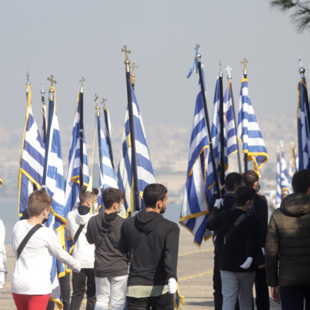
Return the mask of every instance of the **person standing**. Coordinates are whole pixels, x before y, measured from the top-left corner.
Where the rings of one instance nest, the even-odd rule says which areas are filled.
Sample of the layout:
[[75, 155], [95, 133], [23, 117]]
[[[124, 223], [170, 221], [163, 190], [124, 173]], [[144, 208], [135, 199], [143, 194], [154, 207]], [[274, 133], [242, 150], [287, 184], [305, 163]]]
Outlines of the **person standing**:
[[6, 264], [6, 258], [5, 239], [5, 227], [2, 220], [0, 220], [0, 292], [3, 287], [4, 289], [7, 274], [8, 272]]
[[[222, 310], [223, 301], [221, 276], [219, 268], [220, 255], [224, 246], [224, 237], [220, 230], [214, 232], [213, 238], [214, 242], [214, 267], [213, 276], [214, 302], [215, 310]], [[223, 196], [222, 206], [219, 211], [222, 213], [236, 208], [235, 201], [235, 192], [237, 188], [243, 185], [243, 178], [241, 174], [235, 172], [227, 174], [225, 181], [226, 192]], [[210, 200], [209, 207], [212, 211], [215, 201], [220, 197], [217, 194], [214, 194]], [[237, 300], [236, 310], [237, 309], [239, 310], [239, 305]]]
[[96, 300], [96, 292], [94, 268], [95, 255], [94, 254], [95, 248], [93, 244], [89, 244], [86, 238], [87, 226], [89, 219], [95, 215], [90, 214], [90, 209], [92, 205], [97, 203], [97, 198], [98, 190], [93, 188], [92, 192], [87, 192], [87, 187], [83, 186], [80, 190], [79, 197], [80, 202], [79, 206], [67, 214], [67, 224], [65, 227], [69, 232], [73, 239], [74, 247], [73, 246], [72, 256], [76, 259], [81, 262], [81, 269], [80, 273], [72, 272], [72, 283], [73, 291], [70, 309], [72, 310], [76, 310], [80, 309], [85, 292], [87, 296], [87, 303], [86, 310], [92, 310], [95, 308]]
[[118, 216], [125, 196], [121, 190], [113, 188], [107, 188], [102, 194], [102, 200], [105, 208], [104, 212], [90, 218], [88, 223], [86, 236], [87, 240], [91, 245], [95, 244], [95, 262], [94, 266], [96, 289], [96, 303], [95, 310], [107, 310], [110, 302], [113, 310], [123, 310], [125, 306], [127, 281], [128, 277], [128, 261], [126, 255], [122, 254], [119, 249], [119, 244], [121, 233], [121, 229], [124, 219]]
[[51, 284], [50, 273], [52, 266], [52, 252], [59, 261], [67, 265], [76, 272], [80, 272], [81, 264], [63, 249], [55, 232], [48, 228], [41, 225], [49, 218], [49, 216], [52, 200], [48, 193], [40, 190], [35, 190], [28, 198], [27, 207], [30, 217], [28, 220], [21, 220], [16, 223], [13, 229], [12, 236], [12, 250], [17, 260], [14, 269], [11, 282], [14, 301], [18, 310], [29, 310], [46, 309], [49, 297], [52, 290]]
[[166, 219], [161, 215], [165, 212], [167, 205], [167, 188], [160, 184], [150, 184], [143, 190], [143, 197], [146, 208], [133, 217], [125, 220], [122, 227], [120, 245], [123, 253], [130, 253], [131, 262], [128, 282], [127, 297], [127, 310], [136, 310], [157, 309], [174, 310], [173, 294], [177, 291], [177, 266], [179, 239], [179, 228], [177, 224]]
[[[253, 206], [251, 209], [250, 214], [256, 217], [259, 221], [260, 228], [259, 231], [259, 247], [257, 248], [259, 261], [257, 266], [256, 264], [255, 283], [256, 297], [256, 302], [257, 310], [269, 310], [270, 308], [269, 292], [267, 283], [265, 266], [265, 247], [267, 234], [268, 220], [268, 205], [265, 196], [259, 195], [258, 192], [260, 188], [259, 179], [259, 175], [254, 171], [250, 170], [244, 173], [244, 182], [246, 186], [253, 188], [256, 192], [254, 199]], [[258, 265], [262, 266], [264, 267], [259, 268]]]
[[252, 310], [252, 288], [255, 276], [256, 252], [258, 240], [257, 236], [259, 231], [259, 225], [258, 221], [255, 217], [248, 214], [252, 206], [255, 193], [255, 189], [243, 186], [238, 188], [235, 193], [236, 209], [226, 212], [220, 213], [221, 201], [217, 200], [208, 218], [207, 227], [210, 230], [220, 230], [224, 238], [224, 246], [220, 258], [219, 267], [221, 275], [223, 300], [223, 310], [234, 310], [236, 305], [237, 297], [239, 301], [240, 310]]
[[268, 230], [266, 245], [266, 268], [268, 285], [271, 286], [271, 298], [275, 301], [281, 304], [282, 310], [300, 310], [304, 309], [304, 299], [306, 303], [306, 309], [310, 309], [310, 208], [310, 170], [300, 170], [294, 174], [292, 181], [292, 185], [294, 192], [283, 199], [279, 208], [274, 211], [271, 217]]

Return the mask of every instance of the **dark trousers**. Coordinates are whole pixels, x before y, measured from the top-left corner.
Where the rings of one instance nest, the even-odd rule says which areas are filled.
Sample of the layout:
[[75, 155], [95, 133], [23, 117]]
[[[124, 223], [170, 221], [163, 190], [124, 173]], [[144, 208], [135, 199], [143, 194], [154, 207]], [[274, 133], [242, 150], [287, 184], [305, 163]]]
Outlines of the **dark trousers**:
[[[221, 275], [219, 269], [219, 264], [220, 256], [219, 254], [215, 254], [214, 259], [214, 268], [213, 277], [214, 301], [215, 310], [222, 310], [223, 302], [222, 290], [222, 286]], [[237, 299], [235, 310], [239, 310], [239, 303]]]
[[260, 270], [257, 266], [256, 271], [255, 280], [256, 300], [256, 304], [257, 310], [269, 310], [270, 308], [269, 290], [268, 288], [266, 276], [266, 272], [265, 268], [261, 269]]
[[305, 300], [306, 305], [305, 310], [309, 310], [310, 308], [310, 286], [298, 287], [287, 287], [283, 286], [278, 289], [280, 290], [281, 306], [282, 310], [303, 310], [304, 300]]
[[160, 296], [144, 298], [138, 298], [128, 297], [127, 295], [127, 310], [151, 310], [149, 309], [156, 310], [174, 310], [173, 294], [167, 293], [165, 294]]
[[[70, 274], [67, 274], [63, 277], [59, 278], [59, 283], [62, 300], [63, 306], [63, 310], [69, 310], [70, 306], [70, 296], [71, 292], [70, 287]], [[49, 300], [47, 308], [47, 310], [54, 310], [55, 306], [55, 302], [54, 302], [51, 300]]]
[[87, 302], [86, 310], [94, 310], [96, 302], [96, 296], [95, 277], [93, 268], [82, 268], [79, 273], [72, 272], [72, 281], [73, 291], [70, 310], [79, 310], [86, 290]]

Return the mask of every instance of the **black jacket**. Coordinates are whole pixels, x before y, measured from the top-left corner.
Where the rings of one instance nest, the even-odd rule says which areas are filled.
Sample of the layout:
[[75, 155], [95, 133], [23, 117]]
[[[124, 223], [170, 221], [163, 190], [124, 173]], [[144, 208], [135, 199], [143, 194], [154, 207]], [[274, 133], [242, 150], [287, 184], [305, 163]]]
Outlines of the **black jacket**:
[[296, 193], [288, 196], [283, 199], [280, 208], [274, 211], [270, 220], [266, 244], [266, 263], [267, 281], [269, 286], [310, 286], [310, 194], [305, 194]]
[[[234, 231], [228, 239], [223, 248], [220, 258], [219, 268], [220, 270], [236, 272], [250, 272], [255, 271], [257, 263], [256, 259], [256, 255], [258, 240], [259, 222], [255, 217], [248, 215]], [[241, 209], [237, 209], [221, 213], [218, 208], [214, 208], [209, 215], [207, 223], [207, 229], [212, 230], [220, 230], [220, 231], [224, 237], [227, 232], [239, 217], [244, 213]], [[253, 262], [248, 270], [239, 267], [246, 261], [247, 257], [253, 257]]]
[[[167, 284], [169, 279], [173, 278], [177, 279], [177, 268], [179, 237], [179, 229], [178, 225], [164, 218], [159, 214], [155, 212], [151, 212], [141, 211], [135, 216], [124, 221], [121, 232], [120, 250], [124, 253], [129, 252], [131, 259], [130, 272], [128, 282], [128, 286], [142, 285], [144, 286], [163, 285]], [[142, 231], [145, 234], [138, 246], [136, 245]]]
[[[121, 253], [119, 249], [119, 242], [121, 233], [121, 229], [124, 219], [119, 216], [115, 213], [107, 214], [103, 212], [93, 217], [91, 217], [88, 223], [86, 236], [88, 243], [96, 245], [94, 270], [96, 277], [114, 277], [126, 275], [128, 274], [128, 261], [126, 255]], [[101, 246], [97, 247], [97, 242], [96, 238], [102, 234], [99, 233], [107, 234], [102, 240]]]

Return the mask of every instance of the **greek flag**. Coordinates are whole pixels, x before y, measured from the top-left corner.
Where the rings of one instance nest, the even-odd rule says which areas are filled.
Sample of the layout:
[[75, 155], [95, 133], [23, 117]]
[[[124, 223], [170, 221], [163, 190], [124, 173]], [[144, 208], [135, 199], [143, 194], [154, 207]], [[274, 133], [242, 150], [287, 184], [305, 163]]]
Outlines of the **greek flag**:
[[105, 138], [107, 145], [108, 143], [108, 148], [110, 157], [113, 170], [115, 170], [114, 158], [113, 154], [112, 145], [111, 130], [111, 126], [110, 115], [108, 110], [105, 106], [104, 108], [104, 112], [105, 128]]
[[284, 197], [290, 194], [289, 185], [289, 181], [288, 177], [287, 166], [285, 158], [284, 150], [282, 147], [281, 150], [281, 187], [282, 197]]
[[259, 175], [259, 170], [264, 164], [268, 160], [268, 156], [264, 141], [256, 118], [254, 110], [249, 97], [248, 90], [248, 79], [243, 78], [241, 82], [241, 88], [239, 100], [238, 127], [238, 138], [243, 144], [243, 153], [247, 153], [248, 161], [254, 161], [254, 169]]
[[[54, 87], [50, 87], [54, 90], [55, 102], [50, 97], [48, 119], [48, 127], [46, 141], [46, 154], [44, 164], [43, 182], [42, 183], [46, 188], [53, 201], [52, 202], [51, 214], [46, 224], [46, 226], [54, 230], [58, 237], [62, 246], [66, 248], [64, 227], [66, 224], [65, 214], [64, 191], [63, 164], [61, 146], [60, 133], [58, 120], [56, 112], [56, 93]], [[55, 256], [53, 254], [53, 261], [51, 273], [52, 292], [51, 295], [52, 299], [59, 304], [62, 305], [61, 301], [58, 277], [63, 277], [66, 273], [66, 266], [57, 261]]]
[[[221, 172], [220, 169], [220, 160], [222, 148], [223, 147], [224, 156], [225, 164], [226, 171], [227, 167], [227, 151], [225, 148], [225, 135], [224, 136], [224, 146], [221, 146], [220, 134], [221, 130], [220, 123], [220, 101], [219, 84], [219, 80], [217, 79], [215, 90], [213, 116], [212, 120], [211, 135], [214, 152], [216, 169], [217, 171], [217, 176], [219, 176]], [[215, 175], [213, 170], [211, 154], [209, 150], [207, 177], [208, 191], [207, 198], [207, 202], [211, 198], [215, 191]], [[225, 129], [224, 129], [223, 128], [225, 134]], [[219, 182], [220, 185], [220, 179]]]
[[21, 217], [27, 207], [28, 196], [36, 189], [41, 189], [42, 184], [45, 152], [45, 148], [36, 123], [33, 116], [31, 104], [31, 92], [30, 85], [27, 85], [26, 93], [27, 105], [26, 119], [23, 138], [21, 158], [20, 159], [20, 166], [18, 178], [19, 195], [18, 208], [18, 213]]
[[[155, 179], [145, 133], [141, 114], [134, 91], [132, 90], [132, 99], [135, 133], [135, 140], [137, 164], [138, 181], [138, 185], [141, 199], [144, 188], [149, 184], [155, 183]], [[128, 107], [127, 108], [125, 118], [125, 122], [122, 141], [122, 146], [117, 175], [118, 188], [125, 193], [124, 206], [128, 214], [130, 210], [132, 215], [134, 212], [133, 180], [132, 179], [133, 177], [131, 161], [132, 157], [131, 140]], [[141, 203], [141, 209], [146, 208], [142, 198]]]
[[[100, 116], [96, 115], [97, 121], [97, 130], [99, 150], [99, 166], [100, 170], [99, 173], [99, 177], [100, 193], [109, 187], [118, 188], [114, 171], [111, 158], [110, 153], [109, 143], [110, 141], [108, 137], [108, 131], [103, 129], [101, 121]], [[97, 211], [101, 213], [103, 209], [102, 204], [103, 206], [101, 195], [98, 195], [98, 204], [99, 206]]]
[[[65, 190], [65, 215], [67, 215], [79, 201], [80, 179], [80, 169], [81, 165], [80, 160], [80, 114], [79, 93], [78, 95], [77, 104], [76, 109], [72, 132], [71, 142], [68, 160], [68, 164], [66, 177]], [[87, 186], [89, 182], [89, 175], [86, 144], [85, 135], [84, 131], [83, 136], [83, 185]]]
[[237, 152], [237, 142], [235, 124], [234, 117], [234, 113], [232, 103], [231, 90], [232, 84], [231, 86], [231, 81], [229, 81], [224, 97], [224, 104], [226, 113], [225, 118], [225, 128], [227, 143], [226, 141], [227, 153], [227, 157]]
[[310, 149], [309, 132], [307, 115], [306, 110], [306, 104], [308, 103], [307, 96], [308, 96], [307, 87], [304, 81], [305, 80], [301, 80], [298, 85], [298, 109], [297, 113], [298, 123], [298, 139], [299, 161], [299, 170], [306, 169], [310, 169]]
[[274, 207], [279, 208], [282, 200], [281, 179], [280, 159], [280, 155], [281, 154], [277, 153], [277, 171], [276, 175], [277, 179], [276, 190], [276, 203], [275, 201], [276, 206]]
[[[184, 194], [183, 204], [181, 210], [179, 223], [192, 233], [194, 236], [194, 243], [200, 246], [203, 239], [207, 240], [210, 236], [210, 233], [206, 231], [207, 216], [209, 213], [207, 199], [207, 177], [206, 179], [208, 138], [205, 117], [202, 94], [200, 85], [201, 81], [199, 81], [199, 88], [196, 103], [192, 128], [192, 131], [189, 150], [187, 176]], [[203, 82], [205, 85], [204, 76], [204, 71], [202, 71], [203, 75]]]

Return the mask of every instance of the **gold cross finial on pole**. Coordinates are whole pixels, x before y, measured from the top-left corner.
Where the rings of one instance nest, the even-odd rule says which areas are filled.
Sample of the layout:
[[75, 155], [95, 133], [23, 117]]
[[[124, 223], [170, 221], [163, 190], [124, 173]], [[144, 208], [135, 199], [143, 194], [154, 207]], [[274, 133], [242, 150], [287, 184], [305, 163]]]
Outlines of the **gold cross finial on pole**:
[[134, 63], [133, 61], [132, 66], [129, 67], [132, 69], [133, 75], [134, 73], [134, 69], [138, 69], [140, 67], [136, 66], [135, 65], [135, 61]]
[[99, 118], [100, 114], [100, 108], [98, 104], [98, 96], [99, 95], [95, 94], [95, 100], [94, 100], [96, 103], [95, 110], [97, 111], [97, 115]]
[[28, 70], [26, 74], [27, 78], [27, 82], [26, 85], [30, 85], [29, 78], [29, 74]]
[[129, 50], [127, 50], [127, 46], [125, 45], [124, 44], [124, 48], [121, 49], [121, 52], [125, 52], [125, 62], [124, 62], [126, 66], [126, 72], [130, 72], [130, 70], [129, 66], [130, 62], [128, 58], [128, 54], [131, 54], [131, 51]]
[[79, 81], [81, 84], [80, 92], [83, 93], [83, 82], [87, 80], [83, 78], [85, 77], [82, 76], [82, 79]]
[[101, 102], [103, 105], [104, 110], [106, 107], [105, 102], [108, 100], [104, 98], [103, 98]]
[[245, 57], [242, 62], [241, 60], [241, 64], [243, 64], [244, 68], [244, 73], [246, 73], [247, 65], [249, 62]]
[[225, 70], [229, 73], [228, 74], [227, 78], [230, 82], [232, 79], [231, 72], [232, 68], [228, 66], [227, 67]]
[[53, 76], [52, 74], [51, 76], [46, 79], [51, 82], [51, 86], [49, 92], [50, 93], [54, 93], [54, 89], [51, 87], [53, 87], [53, 83], [57, 84], [56, 80], [53, 80], [54, 77]]
[[136, 66], [135, 67], [135, 63], [133, 61], [132, 66], [129, 67], [132, 69], [131, 79], [130, 77], [131, 83], [133, 86], [135, 83], [135, 73], [134, 69], [138, 69], [140, 67]]

